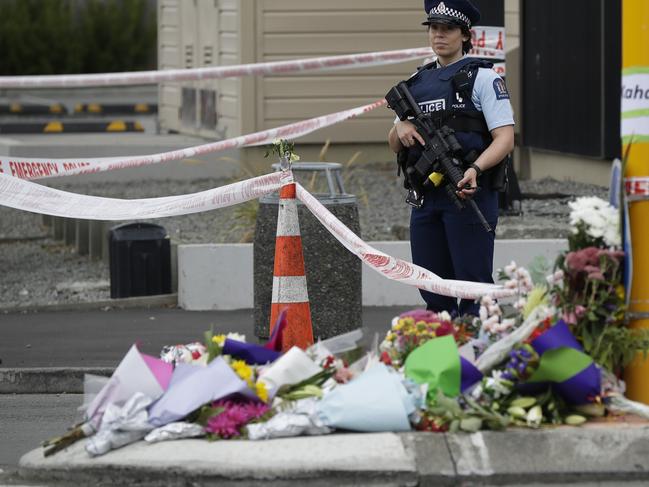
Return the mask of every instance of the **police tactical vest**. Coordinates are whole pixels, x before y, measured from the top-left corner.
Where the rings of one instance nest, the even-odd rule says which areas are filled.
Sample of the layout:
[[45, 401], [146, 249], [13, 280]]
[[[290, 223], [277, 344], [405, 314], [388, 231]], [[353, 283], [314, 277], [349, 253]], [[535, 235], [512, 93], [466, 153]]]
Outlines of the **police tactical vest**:
[[[492, 138], [488, 129], [482, 112], [477, 110], [471, 99], [473, 89], [479, 68], [492, 68], [491, 63], [470, 58], [464, 58], [447, 67], [436, 67], [436, 61], [421, 67], [417, 73], [407, 81], [412, 95], [424, 113], [428, 114], [436, 120], [439, 126], [447, 125], [455, 130], [458, 141], [463, 147], [465, 156], [474, 151], [478, 154], [484, 151], [491, 142]], [[468, 84], [459, 92], [453, 79], [462, 71], [468, 76]]]

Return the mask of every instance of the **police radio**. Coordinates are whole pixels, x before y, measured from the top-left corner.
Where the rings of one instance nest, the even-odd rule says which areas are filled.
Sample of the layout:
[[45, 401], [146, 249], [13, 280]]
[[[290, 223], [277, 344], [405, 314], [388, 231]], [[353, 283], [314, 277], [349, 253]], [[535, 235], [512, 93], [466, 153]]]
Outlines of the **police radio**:
[[[409, 193], [406, 202], [412, 206], [420, 208], [423, 204], [425, 189], [433, 185], [438, 186], [442, 183], [449, 197], [460, 211], [467, 204], [477, 216], [480, 222], [487, 232], [494, 232], [475, 202], [471, 199], [461, 199], [457, 193], [459, 183], [464, 177], [463, 164], [461, 160], [462, 148], [454, 134], [454, 130], [447, 126], [438, 127], [433, 119], [423, 113], [410, 92], [406, 82], [402, 81], [392, 88], [385, 96], [389, 106], [396, 114], [401, 121], [408, 120], [412, 122], [425, 142], [421, 156], [416, 163], [405, 168], [405, 176], [410, 186]], [[465, 188], [469, 188], [468, 183]]]

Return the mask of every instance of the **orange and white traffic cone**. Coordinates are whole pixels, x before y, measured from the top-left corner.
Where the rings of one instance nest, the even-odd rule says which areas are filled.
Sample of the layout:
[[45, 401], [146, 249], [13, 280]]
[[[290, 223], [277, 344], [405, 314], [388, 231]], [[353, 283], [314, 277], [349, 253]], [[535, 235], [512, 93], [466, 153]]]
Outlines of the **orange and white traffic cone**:
[[281, 187], [280, 194], [274, 263], [274, 269], [270, 323], [271, 333], [279, 315], [283, 309], [287, 311], [287, 323], [282, 335], [282, 350], [286, 351], [294, 345], [304, 349], [313, 344], [313, 333], [306, 279], [302, 243], [299, 226], [295, 183], [290, 183]]

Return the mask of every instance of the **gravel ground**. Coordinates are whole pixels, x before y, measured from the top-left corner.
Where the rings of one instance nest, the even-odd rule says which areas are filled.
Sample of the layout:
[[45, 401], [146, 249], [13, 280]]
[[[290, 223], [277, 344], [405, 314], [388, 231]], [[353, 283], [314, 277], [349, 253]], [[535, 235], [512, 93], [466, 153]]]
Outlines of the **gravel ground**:
[[[107, 266], [104, 262], [91, 262], [50, 237], [41, 216], [0, 206], [0, 308], [94, 301], [109, 299], [109, 278]], [[543, 179], [520, 182], [522, 193], [535, 196], [521, 201], [522, 215], [501, 216], [497, 231], [497, 238], [564, 238], [569, 230], [567, 202], [574, 196], [595, 195], [606, 198], [608, 188], [578, 183]], [[345, 177], [346, 191], [358, 197], [362, 238], [367, 241], [407, 239], [409, 208], [404, 202], [404, 191], [393, 170], [382, 165], [347, 170]], [[167, 230], [174, 241], [181, 243], [219, 243], [249, 241], [254, 231], [254, 204], [248, 204], [216, 211], [158, 220]], [[67, 183], [56, 185], [60, 189], [92, 195], [126, 198], [166, 196], [200, 191], [224, 185], [232, 180], [203, 179], [190, 182], [171, 181], [119, 184], [93, 184]], [[313, 192], [320, 192], [325, 188], [322, 181], [303, 180], [302, 184]]]

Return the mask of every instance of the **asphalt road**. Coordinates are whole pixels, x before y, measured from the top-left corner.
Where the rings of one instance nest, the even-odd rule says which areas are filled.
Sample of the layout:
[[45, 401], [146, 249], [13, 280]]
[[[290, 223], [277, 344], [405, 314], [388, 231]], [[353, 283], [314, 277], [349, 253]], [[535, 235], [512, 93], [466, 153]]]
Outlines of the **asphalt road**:
[[[133, 343], [137, 343], [141, 351], [157, 356], [164, 345], [202, 341], [205, 331], [213, 328], [215, 332], [236, 332], [245, 334], [249, 341], [254, 341], [253, 310], [191, 312], [175, 309], [138, 309], [97, 311], [68, 311], [32, 313], [0, 314], [0, 356], [2, 368], [47, 367], [115, 367]], [[376, 332], [381, 338], [389, 328], [393, 317], [408, 308], [364, 308], [363, 313], [364, 336], [362, 344], [368, 347]]]
[[[22, 395], [0, 395], [0, 469], [9, 470], [16, 467], [21, 456], [28, 451], [37, 447], [46, 439], [60, 435], [66, 432], [67, 428], [76, 423], [80, 417], [77, 408], [83, 403], [83, 395], [37, 395], [26, 394]], [[0, 485], [2, 485], [2, 477], [0, 477]]]

